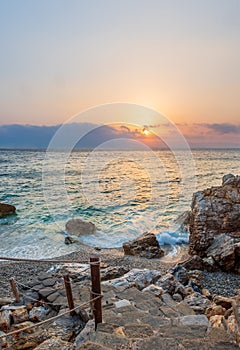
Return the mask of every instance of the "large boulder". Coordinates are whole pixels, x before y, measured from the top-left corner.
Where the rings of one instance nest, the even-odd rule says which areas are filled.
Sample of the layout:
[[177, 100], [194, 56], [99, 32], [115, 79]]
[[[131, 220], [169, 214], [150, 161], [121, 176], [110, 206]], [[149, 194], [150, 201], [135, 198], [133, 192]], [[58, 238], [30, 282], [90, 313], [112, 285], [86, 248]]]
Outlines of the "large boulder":
[[140, 257], [144, 257], [149, 259], [162, 257], [164, 254], [164, 252], [161, 248], [158, 241], [157, 240], [155, 234], [151, 233], [144, 233], [144, 234], [138, 237], [137, 239], [130, 241], [124, 243], [123, 246], [124, 253], [127, 255], [132, 255], [134, 256], [139, 255]]
[[68, 234], [73, 235], [79, 236], [83, 235], [92, 234], [96, 232], [96, 227], [93, 223], [89, 222], [85, 222], [80, 219], [70, 219], [66, 224], [66, 230]]
[[15, 206], [7, 204], [1, 203], [0, 204], [0, 218], [2, 218], [6, 216], [14, 214], [16, 210]]
[[218, 235], [225, 234], [234, 238], [236, 243], [240, 238], [240, 176], [235, 176], [231, 174], [223, 176], [222, 186], [214, 187], [195, 193], [193, 197], [190, 214], [188, 219], [190, 236], [189, 239], [189, 253], [192, 255], [197, 254], [202, 257], [206, 256], [207, 249], [211, 246]]

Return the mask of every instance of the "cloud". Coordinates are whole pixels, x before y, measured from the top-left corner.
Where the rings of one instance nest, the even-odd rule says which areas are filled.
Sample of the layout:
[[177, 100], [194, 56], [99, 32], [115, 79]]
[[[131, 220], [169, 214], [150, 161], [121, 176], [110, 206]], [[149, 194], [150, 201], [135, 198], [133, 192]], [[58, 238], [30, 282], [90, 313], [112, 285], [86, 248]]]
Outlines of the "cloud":
[[[139, 141], [144, 143], [145, 139], [141, 131], [135, 128], [131, 129], [128, 126], [122, 125], [117, 126], [92, 124], [88, 123], [73, 123], [71, 124], [65, 124], [64, 126], [62, 139], [58, 140], [56, 144], [55, 143], [56, 148], [65, 148], [72, 139], [78, 139], [78, 141], [74, 148], [94, 148], [111, 140], [121, 139], [121, 146], [125, 148], [129, 146], [128, 148], [137, 147], [137, 144], [134, 145], [132, 141]], [[17, 125], [0, 125], [0, 148], [37, 148], [46, 149], [55, 133], [59, 129], [61, 125], [49, 126], [18, 125]], [[82, 138], [81, 135], [85, 135]]]
[[216, 123], [212, 124], [201, 124], [207, 128], [216, 132], [219, 134], [240, 134], [240, 125], [231, 124], [225, 123], [219, 124]]
[[[74, 148], [94, 148], [109, 141], [119, 139], [118, 148], [138, 148], [137, 143], [132, 141], [137, 141], [142, 145], [147, 144], [149, 147], [158, 148], [166, 147], [159, 136], [156, 134], [152, 133], [146, 137], [141, 130], [129, 125], [102, 125], [87, 123], [74, 123], [64, 125], [64, 134], [68, 140], [74, 139], [78, 139], [78, 135], [86, 134], [83, 138], [79, 136], [79, 140]], [[207, 146], [236, 147], [240, 147], [240, 125], [227, 123], [216, 123], [212, 124], [206, 123], [193, 123], [191, 124], [181, 123], [176, 124], [191, 146], [203, 147]], [[15, 125], [0, 125], [0, 148], [37, 148], [46, 149], [55, 133], [61, 125], [47, 126], [21, 125], [13, 124]], [[177, 139], [174, 133], [167, 123], [152, 125], [143, 126], [150, 129], [160, 128], [161, 134], [166, 136], [169, 131], [173, 141]], [[63, 136], [56, 148], [64, 148], [68, 142]], [[107, 144], [115, 148], [114, 143]]]

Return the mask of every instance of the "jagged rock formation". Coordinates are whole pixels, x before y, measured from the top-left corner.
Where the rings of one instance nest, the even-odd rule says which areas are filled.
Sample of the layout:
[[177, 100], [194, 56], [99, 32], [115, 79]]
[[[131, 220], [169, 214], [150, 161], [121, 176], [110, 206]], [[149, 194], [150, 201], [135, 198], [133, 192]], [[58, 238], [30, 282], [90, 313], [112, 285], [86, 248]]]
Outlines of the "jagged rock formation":
[[230, 174], [223, 176], [222, 186], [214, 187], [194, 193], [190, 213], [184, 223], [185, 227], [188, 225], [190, 234], [189, 241], [189, 252], [192, 256], [196, 254], [202, 257], [213, 258], [214, 262], [222, 269], [226, 271], [234, 270], [238, 270], [240, 231], [240, 176], [236, 176]]
[[144, 257], [149, 259], [162, 257], [164, 255], [164, 251], [161, 248], [158, 241], [157, 240], [155, 234], [151, 233], [144, 233], [144, 234], [135, 239], [136, 240], [129, 241], [123, 244], [123, 249], [125, 254], [128, 255], [135, 255], [133, 256], [139, 255], [140, 257]]

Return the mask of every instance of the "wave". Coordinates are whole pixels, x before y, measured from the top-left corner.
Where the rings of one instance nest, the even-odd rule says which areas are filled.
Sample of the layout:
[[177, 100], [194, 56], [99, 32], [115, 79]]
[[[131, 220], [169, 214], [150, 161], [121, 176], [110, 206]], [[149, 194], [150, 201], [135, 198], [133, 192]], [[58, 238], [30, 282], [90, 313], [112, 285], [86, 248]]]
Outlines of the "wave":
[[179, 236], [177, 233], [173, 232], [166, 231], [162, 231], [162, 232], [156, 235], [156, 237], [160, 245], [160, 246], [167, 245], [188, 244], [189, 240], [188, 236]]

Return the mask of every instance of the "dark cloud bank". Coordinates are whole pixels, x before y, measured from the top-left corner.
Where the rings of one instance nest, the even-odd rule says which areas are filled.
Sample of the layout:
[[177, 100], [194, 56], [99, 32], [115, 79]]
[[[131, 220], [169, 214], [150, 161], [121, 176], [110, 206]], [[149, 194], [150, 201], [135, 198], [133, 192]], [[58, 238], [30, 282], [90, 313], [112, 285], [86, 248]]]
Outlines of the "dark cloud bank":
[[[129, 140], [139, 140], [144, 141], [142, 134], [137, 130], [130, 130], [128, 127], [124, 126], [117, 128], [108, 125], [100, 126], [96, 124], [84, 123], [74, 123], [64, 125], [64, 137], [62, 137], [62, 141], [58, 145], [59, 148], [63, 147], [68, 142], [64, 139], [70, 138], [74, 135], [80, 135], [86, 133], [84, 137], [80, 137], [80, 141], [76, 144], [75, 148], [94, 148], [110, 140], [122, 139], [126, 139], [124, 145], [119, 143], [122, 147], [134, 148], [134, 143]], [[61, 127], [61, 125], [49, 126], [16, 125], [0, 125], [0, 148], [35, 148], [46, 149], [57, 130]], [[240, 134], [240, 125], [228, 124], [229, 123], [217, 124], [208, 124], [205, 123], [201, 124], [195, 124], [195, 126], [203, 127], [214, 132], [219, 135], [233, 134], [238, 135]], [[163, 145], [160, 140], [156, 140], [156, 147], [162, 147]], [[94, 129], [88, 133], [87, 131], [91, 129]], [[202, 145], [204, 148], [204, 139]]]
[[[127, 127], [123, 126], [117, 129], [107, 125], [100, 126], [96, 124], [83, 123], [64, 124], [64, 130], [62, 133], [63, 136], [59, 138], [57, 143], [55, 143], [56, 148], [64, 148], [71, 142], [71, 138], [75, 138], [79, 140], [75, 146], [75, 148], [94, 148], [111, 140], [126, 139], [123, 144], [118, 143], [119, 146], [134, 148], [134, 140], [141, 136], [137, 130], [131, 130]], [[0, 148], [26, 148], [24, 149], [35, 148], [46, 149], [55, 134], [62, 125], [50, 126], [15, 125], [2, 125], [0, 128]], [[85, 133], [84, 137], [80, 136]], [[114, 144], [117, 148], [117, 143]]]

